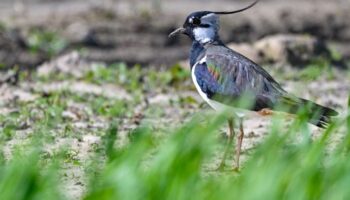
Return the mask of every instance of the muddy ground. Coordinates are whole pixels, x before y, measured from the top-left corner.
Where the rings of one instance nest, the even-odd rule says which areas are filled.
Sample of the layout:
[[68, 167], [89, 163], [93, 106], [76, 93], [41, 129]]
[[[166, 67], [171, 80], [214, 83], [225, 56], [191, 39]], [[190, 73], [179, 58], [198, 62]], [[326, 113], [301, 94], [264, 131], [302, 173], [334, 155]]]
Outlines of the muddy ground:
[[[150, 69], [145, 72], [136, 71], [124, 72], [117, 68], [106, 72], [110, 72], [102, 77], [106, 69], [105, 65], [88, 61], [77, 53], [73, 53], [41, 66], [29, 76], [23, 71], [18, 80], [5, 82], [0, 85], [0, 129], [3, 152], [8, 160], [15, 148], [24, 148], [29, 142], [31, 138], [43, 131], [43, 138], [45, 142], [45, 147], [43, 151], [43, 158], [49, 158], [59, 152], [61, 148], [65, 149], [66, 157], [65, 163], [62, 167], [62, 175], [61, 180], [64, 186], [62, 190], [68, 199], [82, 199], [88, 183], [86, 169], [91, 159], [105, 160], [104, 156], [96, 158], [96, 149], [102, 148], [101, 142], [107, 130], [112, 123], [118, 123], [117, 148], [121, 148], [128, 144], [130, 138], [135, 130], [139, 127], [151, 127], [153, 134], [160, 139], [168, 137], [173, 131], [190, 120], [197, 114], [201, 115], [207, 112], [214, 112], [202, 100], [193, 86], [188, 71], [185, 75], [181, 71], [174, 74], [156, 69]], [[301, 80], [299, 71], [291, 68], [282, 73], [267, 67], [266, 69], [273, 74], [286, 90], [296, 95], [336, 109], [340, 112], [341, 116], [346, 115], [347, 101], [350, 90], [350, 75], [347, 71], [336, 69], [323, 72], [314, 80]], [[268, 134], [272, 124], [270, 117], [264, 117], [251, 113], [246, 116], [244, 121], [245, 135], [243, 143], [242, 159], [243, 163]], [[213, 171], [218, 165], [223, 154], [223, 148], [226, 143], [225, 136], [227, 127], [223, 126], [221, 130], [217, 130], [216, 137], [221, 145], [213, 154], [213, 159], [202, 167], [204, 176], [209, 174], [220, 175], [222, 173]], [[333, 133], [331, 147], [343, 138], [344, 133]], [[322, 130], [311, 125], [309, 127], [313, 137], [319, 137]], [[124, 80], [137, 80], [138, 88], [131, 89], [130, 84], [124, 85]], [[286, 124], [286, 131], [293, 119], [288, 117], [283, 120]], [[229, 170], [233, 163], [233, 156], [226, 163]], [[114, 80], [118, 76], [122, 76], [121, 80]], [[203, 123], [209, 119], [203, 118]], [[153, 79], [148, 76], [158, 77]]]

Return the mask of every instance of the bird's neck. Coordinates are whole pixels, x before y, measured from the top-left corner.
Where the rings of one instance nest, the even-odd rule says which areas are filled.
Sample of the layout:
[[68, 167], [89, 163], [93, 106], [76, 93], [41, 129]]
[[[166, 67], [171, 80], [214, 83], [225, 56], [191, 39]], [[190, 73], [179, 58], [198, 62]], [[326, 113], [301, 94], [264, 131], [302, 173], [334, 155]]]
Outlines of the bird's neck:
[[198, 41], [194, 41], [193, 40], [192, 45], [190, 53], [190, 62], [191, 70], [192, 68], [195, 64], [197, 61], [199, 56], [203, 53], [204, 53], [205, 49], [203, 45], [199, 42]]
[[[204, 52], [205, 54], [205, 45], [207, 44], [203, 44], [195, 40], [193, 40], [191, 49], [190, 54], [190, 62], [191, 70], [194, 65], [195, 65], [198, 60], [199, 56], [201, 56]], [[220, 38], [218, 38], [210, 42], [211, 44], [218, 45], [224, 45]]]

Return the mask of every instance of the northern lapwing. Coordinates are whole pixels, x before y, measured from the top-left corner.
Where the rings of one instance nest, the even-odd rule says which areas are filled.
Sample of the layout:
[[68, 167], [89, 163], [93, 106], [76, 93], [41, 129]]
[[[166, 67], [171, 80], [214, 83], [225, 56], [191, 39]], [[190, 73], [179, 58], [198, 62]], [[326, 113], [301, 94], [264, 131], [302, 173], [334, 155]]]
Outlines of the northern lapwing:
[[[192, 78], [196, 88], [203, 99], [214, 109], [220, 111], [232, 111], [232, 117], [229, 117], [228, 122], [229, 129], [227, 134], [228, 138], [228, 143], [221, 163], [219, 168], [223, 167], [234, 136], [234, 127], [233, 118], [237, 117], [239, 121], [240, 134], [238, 135], [236, 148], [235, 163], [235, 168], [238, 169], [242, 143], [244, 135], [243, 124], [244, 110], [248, 110], [256, 112], [262, 115], [269, 115], [276, 111], [294, 115], [298, 113], [302, 110], [306, 110], [309, 122], [319, 127], [324, 128], [328, 125], [332, 117], [338, 114], [335, 110], [325, 107], [304, 99], [296, 97], [286, 92], [275, 80], [271, 75], [260, 66], [244, 56], [227, 47], [220, 38], [219, 33], [219, 15], [224, 15], [238, 13], [246, 10], [254, 6], [259, 1], [256, 1], [243, 9], [227, 12], [199, 11], [189, 15], [182, 27], [172, 32], [169, 37], [181, 34], [187, 35], [192, 41], [192, 47], [190, 53], [190, 62]], [[242, 107], [236, 102], [244, 96], [251, 102], [249, 107]]]

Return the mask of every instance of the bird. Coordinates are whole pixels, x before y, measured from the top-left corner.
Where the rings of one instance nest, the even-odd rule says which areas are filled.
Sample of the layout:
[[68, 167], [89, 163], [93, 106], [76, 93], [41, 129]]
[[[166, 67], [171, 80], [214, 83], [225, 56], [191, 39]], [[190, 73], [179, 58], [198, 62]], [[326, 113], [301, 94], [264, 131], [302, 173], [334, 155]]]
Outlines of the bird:
[[[230, 151], [235, 133], [234, 126], [234, 120], [238, 118], [239, 126], [239, 132], [235, 152], [235, 159], [233, 168], [239, 171], [240, 165], [240, 155], [244, 136], [243, 119], [248, 111], [257, 113], [261, 115], [272, 115], [275, 113], [284, 113], [290, 115], [295, 115], [303, 110], [308, 115], [308, 122], [322, 128], [326, 128], [331, 121], [331, 118], [338, 115], [337, 111], [305, 99], [296, 97], [284, 90], [278, 82], [263, 68], [255, 62], [226, 46], [219, 36], [220, 22], [220, 15], [228, 15], [242, 12], [251, 8], [257, 4], [259, 0], [257, 0], [244, 8], [232, 11], [199, 11], [191, 13], [186, 19], [182, 27], [175, 30], [169, 34], [169, 38], [182, 34], [187, 36], [191, 39], [192, 43], [189, 60], [191, 69], [191, 77], [196, 88], [201, 97], [216, 111], [233, 113], [228, 119], [227, 143], [223, 157], [218, 169], [223, 169], [225, 166], [225, 161], [227, 156]], [[243, 98], [248, 103], [244, 106], [237, 102]]]

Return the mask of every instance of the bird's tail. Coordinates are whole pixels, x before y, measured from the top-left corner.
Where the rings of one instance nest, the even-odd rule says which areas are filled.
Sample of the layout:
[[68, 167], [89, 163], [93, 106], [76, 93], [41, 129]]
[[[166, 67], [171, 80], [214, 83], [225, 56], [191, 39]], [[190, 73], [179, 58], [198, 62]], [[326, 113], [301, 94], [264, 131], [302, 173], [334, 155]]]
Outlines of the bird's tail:
[[313, 124], [321, 128], [325, 128], [330, 124], [332, 119], [331, 118], [338, 115], [338, 112], [332, 109], [315, 103], [311, 101], [299, 98], [289, 97], [282, 97], [282, 100], [281, 105], [287, 105], [288, 109], [287, 113], [296, 114], [300, 114], [298, 113], [306, 114], [308, 118], [309, 123]]

